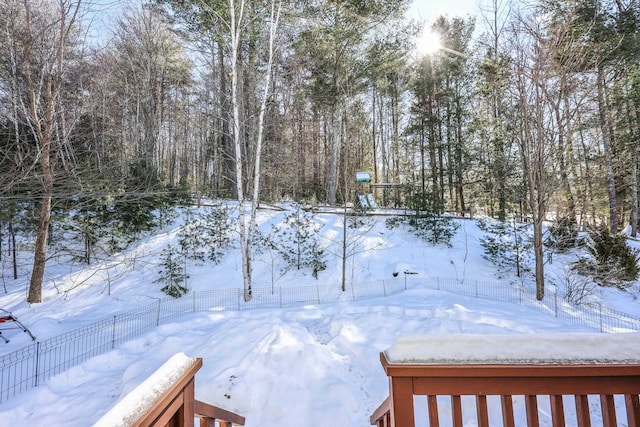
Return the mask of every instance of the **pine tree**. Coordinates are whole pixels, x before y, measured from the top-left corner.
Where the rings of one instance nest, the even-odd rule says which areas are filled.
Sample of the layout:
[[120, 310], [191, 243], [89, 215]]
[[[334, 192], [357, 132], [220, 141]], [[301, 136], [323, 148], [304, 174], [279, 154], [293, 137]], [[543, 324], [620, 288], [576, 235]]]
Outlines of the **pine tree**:
[[185, 283], [189, 277], [185, 270], [184, 263], [180, 263], [178, 258], [179, 254], [170, 244], [162, 252], [160, 256], [162, 262], [160, 266], [159, 277], [155, 282], [160, 283], [165, 285], [160, 289], [166, 294], [175, 298], [180, 298], [189, 291]]

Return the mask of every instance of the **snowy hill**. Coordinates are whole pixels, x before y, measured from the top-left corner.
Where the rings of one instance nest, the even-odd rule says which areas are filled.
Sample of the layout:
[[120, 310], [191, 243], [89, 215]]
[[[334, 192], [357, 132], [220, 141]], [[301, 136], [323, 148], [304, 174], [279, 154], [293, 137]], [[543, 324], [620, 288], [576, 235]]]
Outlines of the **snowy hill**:
[[[343, 216], [335, 213], [317, 213], [312, 220], [321, 227], [316, 233], [323, 249], [326, 268], [313, 277], [312, 270], [289, 268], [273, 250], [261, 250], [254, 258], [255, 307], [272, 296], [299, 293], [297, 303], [288, 306], [276, 298], [275, 308], [233, 309], [217, 303], [209, 309], [164, 318], [159, 327], [153, 327], [79, 365], [59, 373], [44, 384], [0, 403], [0, 418], [10, 426], [25, 421], [32, 425], [91, 425], [118, 400], [177, 352], [204, 359], [204, 367], [196, 377], [196, 395], [199, 399], [244, 415], [248, 426], [307, 426], [320, 425], [367, 426], [370, 414], [388, 394], [387, 381], [377, 355], [392, 344], [398, 336], [432, 333], [440, 334], [467, 333], [529, 334], [552, 332], [594, 332], [594, 329], [522, 304], [473, 297], [437, 290], [432, 285], [442, 278], [482, 286], [490, 282], [502, 293], [532, 291], [534, 287], [531, 277], [520, 278], [511, 273], [498, 272], [495, 266], [484, 258], [480, 238], [485, 234], [473, 220], [461, 220], [450, 246], [427, 244], [405, 227], [388, 228], [385, 216], [365, 217], [348, 227], [345, 264], [347, 292], [341, 293], [343, 250]], [[0, 297], [0, 307], [12, 311], [41, 341], [167, 299], [160, 289], [159, 279], [162, 249], [175, 244], [185, 219], [184, 214], [166, 228], [151, 235], [117, 256], [81, 268], [64, 262], [49, 264], [49, 273], [42, 304], [30, 306], [24, 302], [26, 279], [9, 285], [8, 293]], [[239, 250], [232, 248], [225, 251], [219, 263], [186, 261], [188, 274], [186, 285], [190, 292], [182, 300], [189, 307], [189, 296], [242, 288]], [[598, 288], [589, 295], [591, 301], [640, 317], [637, 286], [627, 292]], [[281, 227], [291, 209], [278, 210], [259, 210], [259, 224], [264, 235]], [[578, 258], [576, 252], [556, 257], [547, 267], [549, 277], [563, 277], [567, 264]], [[14, 330], [3, 332], [12, 341], [0, 348], [0, 355], [16, 351], [31, 342], [26, 335]], [[325, 289], [335, 290], [335, 302], [318, 304]], [[563, 281], [559, 279], [554, 281], [561, 299]], [[300, 289], [315, 289], [317, 298], [304, 293]], [[556, 289], [550, 283], [549, 293]]]

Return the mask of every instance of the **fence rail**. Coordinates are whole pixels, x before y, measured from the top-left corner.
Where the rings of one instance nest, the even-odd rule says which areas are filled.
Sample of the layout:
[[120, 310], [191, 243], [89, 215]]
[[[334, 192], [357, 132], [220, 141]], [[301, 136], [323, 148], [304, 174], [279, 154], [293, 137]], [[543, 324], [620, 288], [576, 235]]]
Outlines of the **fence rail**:
[[502, 283], [467, 280], [432, 278], [428, 279], [405, 276], [404, 280], [380, 281], [351, 285], [343, 292], [339, 286], [309, 286], [289, 288], [254, 288], [252, 301], [244, 302], [242, 289], [226, 289], [192, 292], [179, 299], [166, 298], [131, 311], [103, 319], [92, 324], [30, 345], [0, 357], [0, 404], [46, 381], [53, 376], [98, 355], [106, 352], [129, 340], [149, 332], [159, 325], [174, 321], [179, 315], [212, 310], [241, 310], [294, 307], [387, 296], [399, 293], [410, 288], [428, 288], [478, 298], [524, 305], [564, 320], [575, 325], [590, 327], [601, 332], [617, 332], [640, 331], [640, 317], [609, 309], [598, 304], [575, 306], [567, 303], [555, 292], [548, 292], [544, 301], [537, 301], [534, 294], [521, 287]]

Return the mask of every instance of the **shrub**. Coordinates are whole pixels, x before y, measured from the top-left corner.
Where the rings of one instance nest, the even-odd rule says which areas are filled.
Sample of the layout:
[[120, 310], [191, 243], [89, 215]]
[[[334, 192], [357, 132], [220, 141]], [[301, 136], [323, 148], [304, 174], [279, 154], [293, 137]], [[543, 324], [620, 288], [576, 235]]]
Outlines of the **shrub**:
[[527, 224], [512, 224], [500, 221], [496, 222], [483, 221], [477, 225], [488, 234], [479, 241], [484, 250], [483, 257], [498, 267], [498, 274], [501, 276], [509, 271], [516, 270], [519, 277], [522, 271], [529, 271], [525, 257], [528, 251], [532, 246]]
[[616, 286], [623, 289], [629, 286], [629, 282], [637, 280], [640, 273], [640, 269], [638, 266], [638, 251], [631, 249], [627, 244], [625, 236], [611, 234], [606, 227], [602, 227], [590, 231], [589, 235], [591, 240], [587, 245], [587, 250], [592, 257], [583, 259], [575, 263], [574, 267], [580, 274], [592, 276], [595, 281], [602, 286]]
[[441, 214], [441, 209], [436, 198], [430, 193], [426, 192], [416, 191], [408, 196], [408, 203], [414, 214], [404, 217], [396, 217], [387, 219], [386, 223], [388, 228], [392, 229], [402, 224], [408, 225], [418, 237], [432, 244], [443, 244], [451, 247], [451, 240], [460, 226], [450, 218]]
[[227, 248], [231, 246], [232, 241], [230, 231], [232, 227], [232, 223], [228, 208], [224, 206], [220, 206], [209, 210], [203, 214], [199, 212], [188, 213], [186, 223], [181, 229], [178, 236], [181, 252], [190, 259], [202, 262], [204, 262], [206, 258], [215, 263], [219, 263]]
[[562, 276], [558, 276], [559, 283], [564, 291], [563, 299], [573, 305], [579, 305], [588, 304], [592, 296], [594, 295], [597, 284], [589, 277], [581, 276], [570, 270], [564, 270]]
[[293, 211], [285, 216], [282, 224], [272, 226], [271, 232], [267, 235], [261, 235], [256, 239], [260, 246], [274, 251], [285, 261], [286, 265], [282, 273], [286, 273], [289, 269], [294, 268], [298, 270], [305, 268], [311, 268], [313, 277], [317, 279], [319, 272], [326, 269], [325, 252], [319, 241], [319, 232], [322, 226], [314, 222], [312, 215], [302, 210], [300, 205], [296, 205]]
[[577, 224], [574, 218], [562, 217], [556, 220], [548, 229], [548, 236], [545, 241], [545, 245], [559, 252], [566, 252], [566, 251], [576, 247], [578, 235]]
[[460, 226], [451, 219], [451, 218], [439, 215], [432, 212], [410, 217], [408, 223], [413, 229], [416, 235], [426, 241], [433, 244], [443, 244], [451, 247], [451, 240]]

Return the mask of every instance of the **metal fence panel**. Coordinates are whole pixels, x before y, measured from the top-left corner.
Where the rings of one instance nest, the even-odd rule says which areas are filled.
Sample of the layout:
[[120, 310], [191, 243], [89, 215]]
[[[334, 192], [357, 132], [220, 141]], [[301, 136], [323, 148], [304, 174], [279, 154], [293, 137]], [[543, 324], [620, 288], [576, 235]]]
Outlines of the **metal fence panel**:
[[528, 292], [521, 286], [473, 280], [413, 277], [405, 275], [390, 280], [351, 284], [343, 292], [340, 285], [313, 285], [288, 288], [253, 288], [251, 301], [245, 302], [243, 290], [237, 288], [192, 292], [179, 299], [167, 298], [122, 314], [103, 319], [87, 326], [30, 345], [0, 357], [0, 403], [44, 382], [53, 376], [132, 339], [154, 330], [158, 325], [170, 322], [187, 313], [229, 310], [242, 310], [293, 307], [388, 296], [413, 288], [428, 288], [476, 298], [520, 304], [562, 319], [571, 324], [593, 328], [602, 332], [617, 332], [640, 331], [640, 317], [605, 308], [599, 305], [577, 307], [563, 301], [556, 292], [549, 290], [543, 301], [538, 301], [534, 293]]
[[243, 296], [242, 290], [235, 288], [224, 289], [205, 291], [200, 291], [192, 292], [191, 296], [193, 309], [194, 312], [206, 311], [237, 310], [241, 310], [241, 300]]
[[34, 375], [36, 371], [38, 349], [39, 343], [34, 343], [16, 351], [6, 354], [0, 358], [0, 403], [25, 391], [34, 386]]
[[160, 309], [161, 299], [157, 303], [153, 303], [114, 317], [108, 320], [111, 324], [112, 331], [111, 336], [112, 348], [129, 340], [151, 331], [159, 324], [161, 314]]

